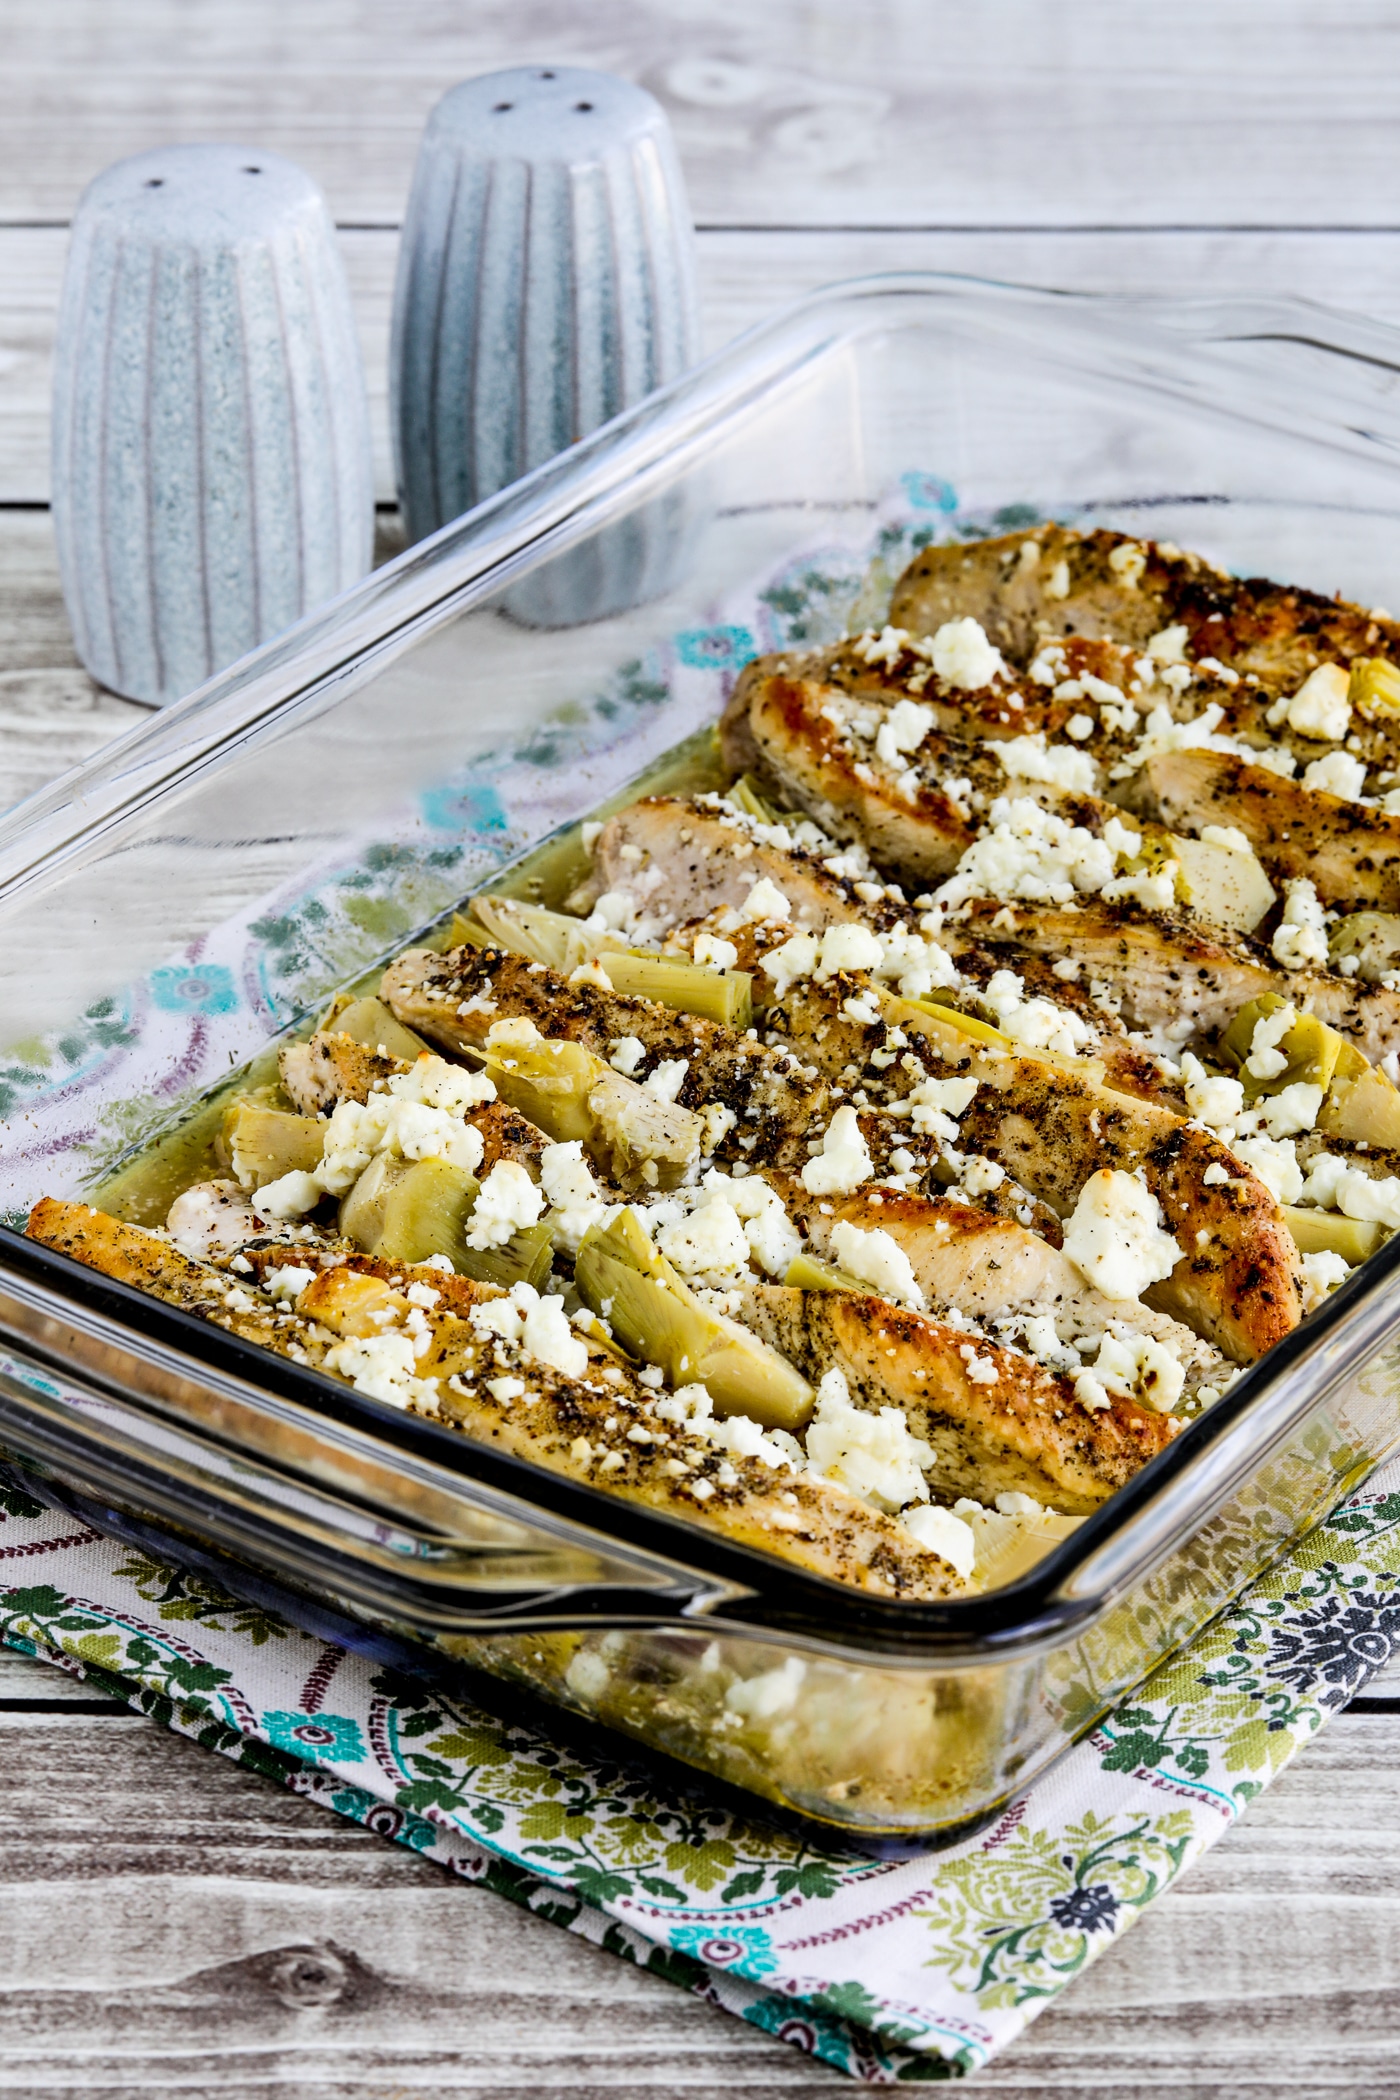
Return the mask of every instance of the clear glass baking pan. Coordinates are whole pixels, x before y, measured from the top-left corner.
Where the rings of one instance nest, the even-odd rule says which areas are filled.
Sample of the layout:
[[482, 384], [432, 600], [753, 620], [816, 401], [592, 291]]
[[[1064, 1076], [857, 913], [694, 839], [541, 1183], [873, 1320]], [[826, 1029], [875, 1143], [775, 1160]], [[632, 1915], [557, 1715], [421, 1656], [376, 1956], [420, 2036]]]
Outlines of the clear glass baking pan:
[[1400, 458], [1394, 409], [1400, 334], [1300, 304], [1165, 306], [1063, 297], [943, 277], [909, 275], [842, 285], [806, 301], [397, 562], [0, 820], [0, 1342], [0, 1452], [49, 1495], [392, 1655], [449, 1672], [487, 1673], [508, 1698], [543, 1698], [859, 1847], [900, 1849], [943, 1841], [999, 1807], [1314, 1523], [1400, 1441], [1400, 1244], [1392, 1244], [1031, 1573], [995, 1593], [944, 1606], [885, 1603], [510, 1458], [285, 1363], [25, 1241], [15, 1229], [37, 1196], [88, 1193], [245, 1063], [538, 844], [604, 805], [714, 721], [746, 656], [864, 624], [916, 548], [1054, 516], [1177, 540], [1229, 565], [1392, 606], [1400, 602]]

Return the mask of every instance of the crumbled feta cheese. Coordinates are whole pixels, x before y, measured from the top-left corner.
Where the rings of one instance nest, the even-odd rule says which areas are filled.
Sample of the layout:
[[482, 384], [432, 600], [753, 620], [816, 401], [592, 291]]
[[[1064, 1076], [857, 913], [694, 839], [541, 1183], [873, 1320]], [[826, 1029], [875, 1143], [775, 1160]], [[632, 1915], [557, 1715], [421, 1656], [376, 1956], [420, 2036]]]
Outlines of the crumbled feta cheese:
[[1068, 562], [1062, 558], [1051, 566], [1043, 585], [1043, 591], [1046, 598], [1054, 600], [1062, 600], [1068, 597], [1070, 589], [1070, 572]]
[[645, 1045], [637, 1037], [628, 1035], [610, 1042], [608, 1063], [614, 1070], [627, 1077], [633, 1076], [647, 1054]]
[[821, 938], [820, 953], [815, 972], [818, 981], [824, 981], [841, 972], [877, 970], [883, 962], [884, 952], [880, 938], [868, 928], [855, 921], [826, 928]]
[[905, 1099], [910, 1111], [913, 1130], [920, 1136], [935, 1136], [946, 1141], [956, 1139], [958, 1132], [955, 1120], [965, 1112], [980, 1084], [976, 1079], [940, 1079], [931, 1078], [918, 1081]]
[[809, 1193], [816, 1196], [851, 1193], [873, 1175], [873, 1162], [854, 1109], [848, 1104], [837, 1109], [823, 1137], [821, 1152], [808, 1160], [802, 1169], [800, 1179]]
[[660, 1101], [670, 1104], [674, 1104], [689, 1072], [689, 1060], [668, 1059], [661, 1061], [642, 1083], [645, 1089]]
[[556, 1246], [569, 1253], [576, 1253], [586, 1232], [603, 1220], [609, 1206], [584, 1157], [580, 1140], [548, 1144], [540, 1155], [541, 1183], [549, 1209], [547, 1220]]
[[1186, 646], [1189, 630], [1183, 623], [1165, 627], [1150, 638], [1146, 645], [1147, 654], [1156, 664], [1178, 664], [1186, 661]]
[[762, 957], [760, 968], [774, 980], [775, 999], [783, 1000], [795, 982], [812, 974], [818, 963], [821, 944], [814, 934], [798, 933]]
[[1328, 1250], [1301, 1255], [1299, 1261], [1302, 1279], [1302, 1310], [1306, 1313], [1315, 1310], [1350, 1273], [1349, 1266], [1341, 1255]]
[[834, 1366], [823, 1376], [817, 1391], [815, 1411], [806, 1433], [806, 1451], [811, 1470], [844, 1486], [879, 1510], [892, 1514], [912, 1502], [928, 1499], [922, 1469], [933, 1463], [934, 1452], [926, 1442], [911, 1435], [904, 1410], [889, 1405], [872, 1412], [852, 1405], [845, 1376]]
[[314, 1208], [325, 1192], [321, 1183], [313, 1173], [300, 1170], [293, 1170], [253, 1192], [249, 1200], [253, 1209], [263, 1218], [286, 1222], [304, 1216]]
[[1112, 1299], [1138, 1298], [1149, 1285], [1168, 1278], [1182, 1254], [1175, 1239], [1164, 1230], [1161, 1210], [1156, 1198], [1138, 1177], [1116, 1169], [1099, 1169], [1086, 1181], [1064, 1231], [1063, 1252], [1086, 1281]]
[[[1048, 745], [1044, 730], [1012, 739], [993, 742], [989, 747], [1009, 776], [1050, 784], [1071, 792], [1092, 793], [1097, 785], [1098, 768], [1091, 754], [1063, 745]], [[1084, 735], [1093, 729], [1091, 720]]]
[[[536, 1297], [534, 1304], [526, 1307], [520, 1346], [527, 1355], [571, 1377], [581, 1377], [589, 1365], [587, 1344], [574, 1333], [564, 1309], [563, 1296]], [[516, 1285], [513, 1291], [522, 1293], [522, 1286]]]
[[1377, 1222], [1400, 1231], [1400, 1178], [1391, 1176], [1375, 1180], [1337, 1156], [1324, 1153], [1312, 1160], [1301, 1194], [1303, 1203], [1337, 1211], [1359, 1221]]
[[1299, 1017], [1295, 1006], [1286, 1002], [1271, 1013], [1261, 1017], [1256, 1023], [1251, 1036], [1250, 1047], [1243, 1067], [1250, 1076], [1266, 1082], [1280, 1075], [1288, 1067], [1288, 1054], [1279, 1046], [1296, 1024]]
[[615, 988], [600, 958], [595, 957], [581, 962], [568, 972], [566, 982], [571, 985], [591, 985], [603, 991], [612, 992]]
[[316, 1271], [300, 1266], [287, 1265], [268, 1270], [263, 1277], [262, 1289], [279, 1304], [293, 1304], [300, 1295], [315, 1279]]
[[941, 682], [966, 690], [981, 690], [1006, 670], [1000, 652], [992, 645], [979, 622], [969, 616], [946, 622], [932, 636], [929, 652], [935, 673]]
[[736, 1112], [726, 1104], [712, 1103], [705, 1106], [700, 1112], [702, 1127], [701, 1151], [707, 1156], [713, 1153], [728, 1134], [736, 1127], [738, 1120]]
[[486, 1074], [469, 1071], [429, 1052], [423, 1052], [407, 1073], [394, 1075], [388, 1080], [387, 1091], [397, 1098], [459, 1115], [471, 1107], [490, 1103], [496, 1099], [496, 1086]]
[[1105, 1332], [1092, 1370], [1108, 1393], [1117, 1391], [1160, 1413], [1171, 1414], [1184, 1389], [1185, 1369], [1167, 1347], [1155, 1338], [1138, 1334], [1118, 1335]]
[[1323, 791], [1346, 800], [1359, 800], [1363, 796], [1367, 768], [1363, 762], [1342, 750], [1335, 750], [1307, 765], [1302, 776], [1302, 784], [1305, 788]]
[[935, 1505], [920, 1505], [902, 1513], [900, 1521], [920, 1545], [942, 1558], [965, 1580], [973, 1573], [976, 1557], [976, 1538], [972, 1527], [949, 1510]]
[[515, 1161], [499, 1160], [483, 1182], [471, 1214], [466, 1235], [467, 1247], [482, 1251], [506, 1245], [517, 1232], [536, 1224], [544, 1206], [543, 1194], [522, 1166]]
[[[1210, 1073], [1189, 1050], [1182, 1055], [1181, 1067], [1186, 1103], [1189, 1113], [1212, 1130], [1232, 1126], [1244, 1110], [1244, 1090], [1241, 1081], [1227, 1075]], [[1217, 1170], [1209, 1168], [1206, 1179]]]
[[871, 987], [858, 997], [848, 998], [842, 1002], [841, 1012], [844, 1017], [863, 1027], [869, 1028], [878, 1024], [881, 1019], [881, 1010], [877, 992]]
[[[742, 1223], [752, 1258], [769, 1276], [781, 1278], [802, 1248], [802, 1241], [776, 1191], [759, 1174], [729, 1182], [723, 1193]], [[706, 1178], [706, 1187], [722, 1178], [713, 1170]]]
[[1326, 1091], [1322, 1085], [1298, 1080], [1268, 1097], [1261, 1104], [1269, 1136], [1275, 1140], [1313, 1129]]
[[1238, 852], [1253, 854], [1253, 848], [1247, 836], [1237, 827], [1224, 825], [1210, 824], [1203, 827], [1199, 835], [1203, 843]]
[[[484, 1146], [480, 1133], [462, 1120], [459, 1112], [390, 1091], [373, 1095], [363, 1104], [348, 1100], [338, 1103], [327, 1125], [322, 1160], [314, 1175], [323, 1191], [337, 1195], [346, 1193], [375, 1155], [386, 1152], [408, 1159], [441, 1158], [473, 1174], [482, 1161]], [[415, 1073], [400, 1076], [414, 1081]]]
[[1083, 712], [1074, 714], [1065, 724], [1065, 734], [1077, 742], [1085, 741], [1094, 734], [1095, 724], [1093, 717]]
[[738, 957], [738, 950], [734, 944], [718, 935], [703, 932], [696, 936], [693, 947], [693, 959], [696, 964], [710, 966], [726, 971], [735, 969]]
[[752, 922], [789, 919], [791, 914], [790, 902], [780, 889], [768, 878], [764, 877], [755, 884], [740, 909], [743, 919]]
[[1085, 1042], [1090, 1031], [1080, 1016], [1039, 996], [1026, 999], [1023, 980], [1012, 970], [995, 971], [979, 999], [994, 1017], [999, 1028], [1012, 1039], [1032, 1049], [1048, 1049], [1057, 1054], [1074, 1055]]
[[920, 1311], [925, 1309], [925, 1297], [915, 1278], [908, 1256], [890, 1234], [880, 1229], [863, 1230], [848, 1220], [839, 1220], [833, 1228], [831, 1239], [832, 1252], [837, 1264], [881, 1296]]
[[1073, 1388], [1076, 1400], [1091, 1412], [1101, 1411], [1111, 1406], [1110, 1398], [1104, 1387], [1092, 1373], [1081, 1369], [1073, 1378]]
[[1303, 1186], [1303, 1179], [1292, 1143], [1287, 1138], [1273, 1139], [1262, 1134], [1233, 1140], [1230, 1149], [1270, 1191], [1279, 1203], [1292, 1204], [1298, 1202]]
[[918, 750], [932, 727], [934, 719], [932, 708], [904, 698], [895, 705], [880, 725], [876, 738], [876, 752], [881, 761], [890, 766], [897, 766], [902, 755]]
[[1120, 877], [1106, 884], [1101, 892], [1106, 902], [1135, 901], [1146, 909], [1162, 911], [1171, 910], [1176, 900], [1176, 883], [1181, 870], [1177, 859], [1168, 859], [1153, 869]]
[[961, 1169], [961, 1187], [970, 1195], [975, 1197], [992, 1192], [1001, 1186], [1006, 1177], [1006, 1169], [999, 1163], [981, 1156], [974, 1156], [965, 1161]]
[[749, 1243], [740, 1218], [719, 1190], [708, 1192], [702, 1206], [657, 1234], [656, 1246], [682, 1275], [713, 1289], [725, 1289], [748, 1279]]
[[975, 897], [1022, 898], [1063, 904], [1071, 901], [1077, 892], [1098, 893], [1114, 876], [1118, 851], [1134, 852], [1141, 839], [1115, 819], [1110, 819], [1101, 837], [1028, 799], [998, 798], [990, 807], [987, 827], [962, 854], [955, 872], [935, 893], [938, 903], [948, 909]]
[[347, 1379], [356, 1391], [402, 1409], [414, 1401], [432, 1407], [437, 1399], [436, 1383], [415, 1376], [416, 1353], [413, 1338], [399, 1330], [370, 1336], [343, 1339], [326, 1352], [324, 1367]]
[[1329, 918], [1319, 900], [1313, 883], [1308, 878], [1295, 878], [1284, 882], [1285, 902], [1282, 920], [1273, 937], [1270, 949], [1275, 960], [1285, 969], [1298, 969], [1326, 966], [1328, 950], [1325, 928]]
[[1127, 541], [1112, 549], [1108, 556], [1108, 565], [1115, 573], [1126, 589], [1135, 590], [1145, 570], [1147, 558], [1146, 550], [1136, 542]]
[[1285, 718], [1290, 728], [1301, 735], [1338, 743], [1345, 737], [1351, 716], [1348, 670], [1337, 664], [1323, 664], [1314, 669], [1287, 705]]

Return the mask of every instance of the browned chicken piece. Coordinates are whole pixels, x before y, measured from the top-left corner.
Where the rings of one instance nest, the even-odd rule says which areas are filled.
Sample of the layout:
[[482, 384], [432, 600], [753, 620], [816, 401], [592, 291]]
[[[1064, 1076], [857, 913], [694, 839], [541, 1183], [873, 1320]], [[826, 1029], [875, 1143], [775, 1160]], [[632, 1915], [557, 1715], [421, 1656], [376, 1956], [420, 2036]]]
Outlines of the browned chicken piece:
[[385, 972], [381, 995], [398, 1018], [459, 1053], [484, 1047], [492, 1023], [507, 1018], [531, 1019], [543, 1036], [579, 1042], [606, 1061], [627, 1037], [643, 1046], [627, 1076], [643, 1082], [664, 1063], [684, 1062], [688, 1068], [673, 1098], [680, 1107], [698, 1112], [715, 1104], [729, 1108], [736, 1119], [731, 1144], [718, 1146], [719, 1156], [775, 1157], [793, 1132], [827, 1111], [827, 1091], [801, 1076], [792, 1058], [715, 1022], [583, 982], [573, 983], [540, 964], [500, 950], [466, 947], [441, 955], [429, 950], [410, 950]]
[[[1101, 1167], [1141, 1174], [1184, 1252], [1170, 1278], [1145, 1293], [1148, 1302], [1181, 1321], [1235, 1362], [1251, 1362], [1297, 1325], [1301, 1314], [1294, 1274], [1294, 1244], [1269, 1189], [1203, 1128], [1150, 1103], [1115, 1092], [1072, 1070], [1031, 1056], [983, 1049], [938, 1020], [901, 1004], [896, 1008], [901, 1027], [928, 1046], [925, 1055], [980, 1081], [977, 1092], [960, 1120], [960, 1149], [992, 1158], [1062, 1217], [1071, 1214], [1083, 1185]], [[1211, 1167], [1224, 1170], [1225, 1181], [1206, 1181]]]
[[[300, 1294], [294, 1310], [178, 1253], [168, 1242], [89, 1208], [45, 1200], [31, 1214], [29, 1235], [87, 1265], [344, 1383], [346, 1372], [325, 1360], [338, 1344], [393, 1333], [416, 1309], [432, 1336], [414, 1369], [426, 1396], [414, 1398], [414, 1411], [436, 1416], [482, 1443], [875, 1594], [913, 1600], [957, 1596], [966, 1587], [952, 1569], [901, 1526], [834, 1484], [727, 1452], [655, 1414], [657, 1395], [607, 1352], [591, 1343], [586, 1371], [569, 1377], [512, 1342], [480, 1333], [465, 1314], [500, 1293], [489, 1286], [361, 1257], [320, 1269]], [[424, 1283], [446, 1302], [428, 1308], [412, 1307], [397, 1281]]]
[[[973, 747], [929, 733], [915, 752], [885, 760], [871, 739], [854, 733], [870, 714], [870, 705], [810, 678], [775, 673], [751, 687], [749, 729], [763, 781], [774, 783], [783, 801], [804, 810], [835, 839], [861, 841], [878, 865], [921, 887], [950, 875], [979, 828], [969, 787], [981, 789], [975, 800], [982, 806], [1008, 787], [1003, 767]], [[879, 702], [880, 720], [889, 711]]]
[[341, 1032], [317, 1031], [307, 1042], [284, 1045], [277, 1055], [281, 1084], [296, 1109], [303, 1114], [327, 1114], [342, 1100], [366, 1101], [388, 1078], [409, 1070], [408, 1062], [366, 1047]]
[[1400, 817], [1289, 779], [1227, 753], [1189, 750], [1151, 757], [1141, 770], [1135, 803], [1172, 829], [1198, 832], [1205, 824], [1230, 825], [1243, 832], [1264, 864], [1278, 877], [1311, 879], [1323, 903], [1340, 910], [1400, 908]]
[[[367, 1050], [346, 1035], [317, 1033], [304, 1045], [288, 1046], [279, 1056], [282, 1085], [301, 1113], [331, 1112], [342, 1099], [363, 1103], [390, 1078], [410, 1072], [409, 1062]], [[479, 1174], [484, 1178], [500, 1160], [516, 1161], [538, 1180], [540, 1154], [550, 1140], [521, 1114], [500, 1100], [466, 1109], [463, 1119], [482, 1136], [484, 1148]]]
[[887, 1233], [905, 1253], [933, 1316], [953, 1309], [988, 1324], [1049, 1314], [1061, 1343], [1100, 1337], [1107, 1331], [1146, 1337], [1164, 1345], [1186, 1370], [1186, 1393], [1192, 1394], [1203, 1384], [1219, 1384], [1229, 1373], [1227, 1361], [1183, 1324], [1137, 1301], [1111, 1300], [1085, 1282], [1059, 1248], [1012, 1218], [991, 1215], [971, 1205], [890, 1189], [864, 1191], [820, 1205], [785, 1177], [774, 1177], [793, 1219], [799, 1220], [817, 1254], [840, 1265], [832, 1240], [838, 1223]]
[[[782, 890], [791, 907], [791, 927], [809, 930], [869, 918], [870, 908], [855, 892], [857, 878], [826, 865], [840, 856], [834, 845], [825, 858], [799, 845], [776, 845], [755, 835], [761, 829], [719, 800], [654, 797], [636, 804], [608, 820], [594, 847], [596, 889], [630, 898], [640, 910], [654, 909], [655, 925], [648, 938], [657, 938], [678, 922], [697, 919], [726, 906], [741, 910], [757, 883], [766, 878]], [[889, 923], [908, 914], [892, 901], [888, 907]]]
[[1194, 553], [1108, 531], [1080, 532], [1054, 524], [977, 543], [929, 547], [912, 561], [895, 587], [889, 616], [893, 625], [924, 637], [954, 618], [974, 617], [1012, 663], [1026, 664], [1046, 637], [1076, 635], [1106, 638], [1136, 649], [1170, 626], [1185, 627], [1185, 654], [1194, 659], [1208, 658], [1256, 678], [1271, 692], [1293, 694], [1318, 664], [1376, 655], [1400, 662], [1400, 622], [1315, 592], [1259, 579], [1235, 579]]
[[1180, 1421], [1116, 1397], [1108, 1408], [1089, 1409], [1076, 1398], [1073, 1383], [1017, 1351], [970, 1339], [964, 1332], [871, 1296], [850, 1292], [803, 1292], [767, 1284], [745, 1288], [741, 1316], [747, 1325], [817, 1381], [833, 1367], [844, 1373], [853, 1403], [872, 1411], [890, 1405], [904, 1409], [911, 1433], [929, 1443], [935, 1455], [926, 1477], [938, 1492], [990, 1501], [1002, 1492], [1024, 1492], [1068, 1515], [1092, 1511], [1172, 1440]]
[[[1374, 1063], [1400, 1046], [1400, 996], [1379, 985], [1325, 971], [1284, 971], [1262, 943], [1173, 914], [1153, 913], [1127, 901], [1109, 905], [1086, 897], [1073, 913], [1042, 904], [1020, 905], [999, 918], [999, 939], [1045, 958], [1078, 960], [1085, 982], [1102, 984], [1120, 1004], [1122, 1017], [1132, 1029], [1150, 1030], [1190, 1019], [1200, 1040], [1208, 1042], [1222, 1031], [1242, 1006], [1266, 993], [1276, 993], [1343, 1033]], [[969, 925], [988, 924], [997, 907], [980, 903], [971, 908]]]

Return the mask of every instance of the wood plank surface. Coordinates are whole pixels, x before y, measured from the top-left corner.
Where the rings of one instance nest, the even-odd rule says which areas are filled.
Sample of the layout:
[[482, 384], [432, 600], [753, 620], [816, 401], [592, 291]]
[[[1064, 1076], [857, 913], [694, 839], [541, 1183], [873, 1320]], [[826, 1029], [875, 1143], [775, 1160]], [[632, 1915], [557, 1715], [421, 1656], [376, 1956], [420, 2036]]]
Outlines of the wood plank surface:
[[[79, 1714], [56, 1706], [46, 1713], [0, 1713], [0, 2090], [13, 2094], [169, 2091], [201, 2095], [306, 2094], [383, 2100], [459, 2092], [720, 2100], [720, 2095], [834, 2093], [842, 2081], [764, 2036], [413, 1856], [134, 1717]], [[1012, 2099], [1090, 2091], [1105, 2100], [1155, 2093], [1400, 2092], [1400, 2004], [1392, 1987], [1400, 1951], [1400, 1716], [1351, 1716], [1336, 1723], [1218, 1846], [977, 2082]], [[23, 1670], [0, 1666], [0, 1694]]]
[[[818, 284], [879, 269], [948, 269], [1073, 290], [1219, 297], [1288, 292], [1400, 322], [1400, 129], [1393, 116], [1400, 8], [1389, 0], [1187, 0], [1156, 10], [1105, 0], [870, 0], [837, 9], [829, 0], [614, 0], [399, 1], [393, 10], [331, 0], [65, 0], [58, 8], [0, 1], [0, 808], [40, 785], [145, 713], [95, 688], [72, 655], [47, 518], [49, 362], [68, 220], [84, 182], [112, 159], [166, 139], [232, 138], [288, 153], [323, 181], [341, 232], [372, 392], [379, 500], [391, 502], [384, 373], [398, 222], [424, 115], [452, 81], [502, 65], [547, 60], [606, 66], [650, 86], [671, 114], [697, 216], [708, 347]], [[0, 1651], [0, 2090], [9, 2095], [149, 2094], [413, 2100], [449, 2093], [658, 2099], [839, 2093], [843, 2080], [669, 1986], [93, 1696], [78, 1680]], [[1009, 2097], [1400, 2093], [1400, 1663], [979, 2082]], [[397, 544], [384, 514], [380, 558]]]
[[638, 79], [660, 97], [675, 126], [697, 217], [702, 224], [949, 226], [1395, 226], [1400, 150], [1393, 95], [1400, 21], [1386, 0], [1178, 0], [1170, 7], [1123, 6], [1120, 0], [868, 0], [846, 7], [800, 0], [626, 0], [565, 9], [557, 0], [401, 0], [391, 9], [316, 0], [189, 4], [189, 0], [68, 0], [54, 9], [5, 0], [0, 135], [6, 141], [0, 211], [11, 222], [66, 221], [83, 183], [109, 161], [162, 139], [229, 138], [289, 153], [322, 181], [339, 220], [397, 224], [420, 128], [432, 104], [453, 81], [506, 65], [552, 61], [600, 66]]

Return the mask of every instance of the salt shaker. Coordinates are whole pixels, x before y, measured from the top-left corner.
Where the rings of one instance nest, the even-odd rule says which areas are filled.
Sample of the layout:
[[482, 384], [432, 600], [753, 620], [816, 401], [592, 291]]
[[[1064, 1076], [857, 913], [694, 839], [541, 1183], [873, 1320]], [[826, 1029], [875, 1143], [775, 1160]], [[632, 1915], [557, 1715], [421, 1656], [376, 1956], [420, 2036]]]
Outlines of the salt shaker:
[[322, 192], [300, 168], [276, 155], [219, 143], [159, 148], [113, 164], [87, 188], [75, 217], [60, 307], [54, 391], [52, 501], [63, 588], [79, 655], [96, 680], [127, 697], [160, 705], [172, 701], [364, 574], [372, 562], [373, 496], [366, 387], [344, 271]]
[[[684, 370], [699, 351], [695, 236], [666, 114], [647, 91], [613, 76], [575, 68], [530, 66], [488, 75], [454, 87], [434, 108], [421, 143], [404, 226], [395, 296], [390, 364], [391, 418], [400, 497], [409, 539], [419, 539], [506, 486]], [[674, 506], [662, 505], [653, 522], [595, 542], [515, 591], [515, 610], [552, 623], [587, 617], [639, 596], [675, 538]]]

